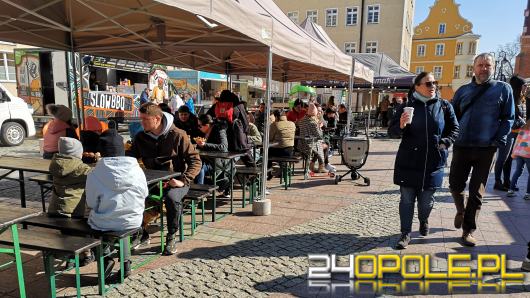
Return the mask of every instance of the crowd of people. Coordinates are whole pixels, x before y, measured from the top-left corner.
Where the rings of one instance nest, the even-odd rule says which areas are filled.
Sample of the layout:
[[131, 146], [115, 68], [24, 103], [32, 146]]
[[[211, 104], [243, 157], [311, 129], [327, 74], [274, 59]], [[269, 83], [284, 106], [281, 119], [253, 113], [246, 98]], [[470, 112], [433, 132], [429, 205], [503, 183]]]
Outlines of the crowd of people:
[[[259, 156], [253, 156], [252, 144], [261, 144], [267, 116], [270, 120], [269, 157], [290, 157], [297, 151], [310, 160], [310, 170], [317, 172], [334, 172], [335, 168], [328, 160], [331, 143], [325, 132], [334, 132], [346, 124], [348, 115], [345, 105], [336, 106], [333, 97], [323, 105], [313, 101], [295, 100], [292, 110], [277, 109], [270, 115], [266, 115], [264, 103], [260, 105], [255, 115], [248, 111], [237, 95], [227, 89], [218, 94], [212, 107], [204, 114], [196, 116], [193, 108], [185, 104], [172, 108], [165, 104], [150, 100], [142, 104], [139, 110], [141, 128], [133, 133], [131, 145], [126, 151], [123, 139], [114, 128], [98, 133], [96, 166], [90, 166], [82, 162], [84, 150], [72, 124], [72, 113], [66, 106], [51, 105], [46, 108], [54, 118], [44, 135], [44, 158], [51, 159], [50, 170], [54, 184], [52, 196], [48, 210], [49, 216], [74, 217], [86, 218], [93, 229], [104, 231], [119, 231], [142, 226], [142, 232], [136, 243], [149, 243], [144, 210], [149, 191], [142, 167], [148, 169], [179, 172], [180, 176], [167, 181], [163, 190], [168, 229], [164, 254], [171, 255], [177, 252], [177, 235], [183, 199], [192, 184], [212, 183], [214, 164], [218, 169], [227, 168], [227, 162], [219, 159], [201, 158], [199, 151], [234, 152], [244, 153], [241, 162], [254, 167]], [[401, 196], [399, 206], [401, 235], [396, 247], [403, 250], [410, 243], [415, 201], [417, 201], [421, 236], [429, 235], [429, 216], [435, 203], [434, 194], [442, 185], [450, 146], [454, 147], [449, 176], [449, 183], [456, 210], [454, 226], [462, 231], [462, 245], [475, 246], [477, 242], [474, 236], [491, 162], [496, 151], [502, 169], [510, 156], [515, 160], [516, 169], [510, 180], [505, 178], [504, 187], [510, 197], [517, 192], [517, 182], [524, 164], [530, 165], [530, 124], [513, 124], [516, 117], [524, 119], [516, 107], [521, 101], [510, 85], [493, 79], [493, 56], [481, 53], [474, 60], [475, 77], [472, 82], [461, 87], [450, 102], [439, 97], [433, 73], [422, 72], [417, 77], [405, 103], [397, 104], [393, 117], [389, 122], [389, 131], [402, 137], [395, 161], [394, 183], [400, 186]], [[229, 196], [229, 177], [221, 176], [218, 180], [219, 195]], [[106, 273], [114, 264], [112, 258], [105, 258]], [[125, 277], [130, 274], [131, 265], [129, 259], [125, 266]], [[530, 270], [530, 253], [522, 266]], [[471, 172], [467, 199], [464, 192]], [[530, 199], [530, 180], [527, 192], [525, 199]], [[92, 258], [88, 252], [84, 258], [88, 263]], [[272, 172], [266, 179], [273, 179]]]

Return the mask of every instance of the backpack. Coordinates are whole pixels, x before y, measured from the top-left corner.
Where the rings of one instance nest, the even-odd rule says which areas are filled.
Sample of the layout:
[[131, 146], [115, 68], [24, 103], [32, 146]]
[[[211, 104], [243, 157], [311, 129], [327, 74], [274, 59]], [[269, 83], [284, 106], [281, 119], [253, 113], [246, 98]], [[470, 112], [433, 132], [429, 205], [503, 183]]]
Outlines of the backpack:
[[231, 125], [233, 122], [234, 106], [233, 102], [217, 102], [215, 105], [215, 118], [220, 119], [224, 119], [228, 121]]

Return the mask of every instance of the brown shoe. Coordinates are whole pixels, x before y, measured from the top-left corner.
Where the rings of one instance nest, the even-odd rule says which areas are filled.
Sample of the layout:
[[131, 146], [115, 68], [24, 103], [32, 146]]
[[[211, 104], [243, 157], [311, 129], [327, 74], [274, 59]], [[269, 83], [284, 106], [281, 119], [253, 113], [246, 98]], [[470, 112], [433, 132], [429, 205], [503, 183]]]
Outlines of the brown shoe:
[[477, 241], [470, 232], [464, 232], [462, 236], [463, 245], [472, 247], [476, 245]]
[[454, 223], [454, 225], [456, 229], [460, 229], [462, 226], [464, 218], [464, 213], [457, 212], [455, 216]]

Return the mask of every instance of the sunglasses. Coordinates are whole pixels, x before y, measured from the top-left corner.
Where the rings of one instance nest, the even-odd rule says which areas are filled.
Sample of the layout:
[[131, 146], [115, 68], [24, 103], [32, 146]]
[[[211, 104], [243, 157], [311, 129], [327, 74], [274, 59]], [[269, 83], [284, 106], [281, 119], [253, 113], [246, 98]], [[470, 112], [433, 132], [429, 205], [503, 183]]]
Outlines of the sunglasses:
[[419, 85], [423, 84], [427, 87], [430, 88], [434, 86], [437, 86], [438, 85], [438, 81], [429, 81], [422, 83]]

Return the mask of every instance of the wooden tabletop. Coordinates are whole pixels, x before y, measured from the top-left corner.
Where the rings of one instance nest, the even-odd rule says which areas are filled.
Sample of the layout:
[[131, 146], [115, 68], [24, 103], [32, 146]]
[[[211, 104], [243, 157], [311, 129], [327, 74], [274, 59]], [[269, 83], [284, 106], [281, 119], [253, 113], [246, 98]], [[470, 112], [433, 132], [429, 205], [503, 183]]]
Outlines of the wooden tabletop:
[[14, 170], [22, 170], [32, 172], [49, 173], [49, 167], [51, 160], [41, 159], [43, 158], [26, 157], [2, 156], [0, 158], [0, 168]]
[[32, 217], [39, 216], [43, 212], [31, 209], [12, 206], [0, 206], [0, 229], [2, 229], [9, 226], [23, 221]]
[[200, 150], [202, 151], [199, 151], [200, 156], [212, 158], [228, 159], [232, 159], [246, 155], [246, 153], [236, 152], [226, 152], [210, 151], [206, 151]]
[[167, 180], [172, 179], [170, 178], [180, 177], [182, 173], [178, 172], [162, 171], [158, 170], [144, 169], [144, 172], [147, 180], [147, 184], [149, 185], [154, 184], [160, 181]]

